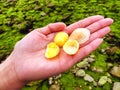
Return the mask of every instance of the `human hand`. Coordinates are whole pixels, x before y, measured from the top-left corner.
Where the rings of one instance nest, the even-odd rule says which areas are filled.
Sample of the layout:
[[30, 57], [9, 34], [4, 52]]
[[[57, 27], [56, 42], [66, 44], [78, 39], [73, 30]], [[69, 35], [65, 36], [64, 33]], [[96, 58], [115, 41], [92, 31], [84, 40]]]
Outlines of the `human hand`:
[[[70, 25], [66, 27], [67, 26], [63, 23], [53, 23], [46, 26], [45, 27], [34, 30], [27, 35], [21, 40], [16, 44], [14, 49], [10, 56], [8, 57], [11, 62], [16, 74], [16, 77], [22, 82], [27, 82], [40, 79], [44, 79], [57, 74], [64, 72], [70, 68], [75, 64], [93, 51], [102, 43], [102, 39], [101, 38], [105, 36], [105, 35], [109, 33], [110, 29], [109, 25], [112, 24], [113, 20], [109, 18], [103, 18], [102, 16], [96, 15], [97, 16], [92, 16], [79, 21]], [[71, 56], [67, 54], [61, 49], [60, 54], [54, 58], [49, 60], [50, 59], [45, 58], [45, 52], [47, 44], [52, 41], [56, 33], [60, 31], [64, 31], [68, 33], [69, 35], [75, 28], [85, 28], [89, 29], [91, 33], [89, 41], [88, 41], [82, 45], [81, 45], [80, 49], [76, 55], [73, 55]]]
[[[113, 22], [110, 18], [104, 19], [103, 17], [99, 16], [93, 16], [77, 22], [67, 27], [66, 27], [64, 23], [57, 23], [49, 24], [48, 26], [41, 28], [35, 30], [30, 33], [17, 43], [13, 52], [11, 56], [11, 60], [13, 61], [14, 68], [15, 66], [16, 73], [19, 79], [25, 81], [23, 80], [29, 81], [33, 80], [44, 79], [51, 76], [58, 74], [67, 70], [71, 67], [77, 62], [89, 54], [94, 50], [100, 45], [102, 41], [100, 38], [106, 35], [110, 30], [109, 25]], [[73, 56], [71, 56], [67, 54], [62, 50], [61, 50], [59, 55], [58, 56], [54, 58], [49, 60], [50, 59], [45, 58], [45, 52], [47, 44], [52, 41], [54, 37], [56, 32], [63, 31], [67, 32], [69, 35], [74, 29], [78, 28], [82, 28], [83, 27], [89, 29], [91, 33], [90, 40], [81, 46], [81, 47], [77, 54]]]

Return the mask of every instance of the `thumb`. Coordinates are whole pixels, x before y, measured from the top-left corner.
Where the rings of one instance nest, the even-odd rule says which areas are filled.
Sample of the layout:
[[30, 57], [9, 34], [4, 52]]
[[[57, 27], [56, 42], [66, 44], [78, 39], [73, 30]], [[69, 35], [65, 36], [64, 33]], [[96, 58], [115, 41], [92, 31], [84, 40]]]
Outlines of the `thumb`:
[[47, 35], [51, 33], [62, 31], [66, 28], [66, 24], [65, 24], [61, 22], [56, 22], [58, 23], [53, 23], [49, 24], [46, 26], [45, 27], [36, 29], [37, 31], [45, 35]]

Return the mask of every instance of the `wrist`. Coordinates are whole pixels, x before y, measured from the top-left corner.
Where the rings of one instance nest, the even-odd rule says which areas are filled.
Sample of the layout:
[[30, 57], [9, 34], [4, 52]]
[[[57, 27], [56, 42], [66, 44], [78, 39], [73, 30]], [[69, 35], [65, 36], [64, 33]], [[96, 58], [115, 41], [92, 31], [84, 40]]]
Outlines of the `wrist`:
[[9, 57], [8, 56], [7, 60], [6, 60], [1, 64], [0, 65], [0, 79], [1, 77], [0, 84], [0, 90], [20, 90], [25, 84], [19, 80], [15, 71], [14, 66], [12, 62], [12, 59], [11, 61]]

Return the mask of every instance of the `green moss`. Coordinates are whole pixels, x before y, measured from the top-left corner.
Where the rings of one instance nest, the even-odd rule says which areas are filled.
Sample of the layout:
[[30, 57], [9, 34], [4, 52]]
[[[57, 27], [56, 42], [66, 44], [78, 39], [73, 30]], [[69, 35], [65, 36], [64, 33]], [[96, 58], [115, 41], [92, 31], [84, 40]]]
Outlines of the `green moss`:
[[74, 75], [69, 72], [67, 73], [62, 75], [62, 78], [60, 80], [62, 84], [62, 90], [73, 90], [74, 88], [75, 83], [74, 85], [75, 81]]
[[[120, 25], [120, 1], [118, 0], [68, 0], [0, 0], [0, 61], [4, 60], [10, 53], [13, 49], [16, 42], [18, 41], [28, 33], [36, 28], [39, 28], [44, 26], [50, 23], [59, 22], [63, 22], [67, 24], [68, 25], [87, 17], [93, 15], [99, 14], [105, 16], [105, 17], [109, 17], [114, 19], [114, 23], [111, 27], [111, 33], [105, 38], [103, 43], [96, 51], [91, 54], [95, 54], [95, 62], [92, 63], [91, 66], [103, 68], [104, 72], [102, 74], [93, 72], [89, 71], [91, 70], [86, 70], [86, 74], [87, 73], [94, 77], [95, 80], [98, 80], [100, 76], [105, 75], [107, 71], [108, 73], [109, 68], [108, 68], [106, 63], [109, 58], [110, 61], [114, 61], [115, 64], [119, 61], [120, 51], [120, 31], [119, 33]], [[81, 89], [83, 86], [83, 90], [89, 90], [89, 86], [93, 86], [93, 90], [110, 90], [111, 86], [110, 84], [106, 84], [102, 87], [94, 87], [92, 83], [87, 83], [87, 85], [85, 85], [86, 82], [81, 78], [76, 77], [70, 72], [66, 72], [68, 73], [63, 74], [61, 79], [62, 85], [62, 89], [69, 90], [74, 90], [74, 88], [79, 87], [81, 84]], [[117, 52], [111, 53], [113, 55], [109, 55], [106, 51], [104, 52], [101, 51], [109, 47], [111, 48], [114, 47], [118, 47]], [[37, 87], [42, 87], [42, 89], [40, 90], [48, 90], [49, 87], [46, 80], [44, 83], [38, 86]], [[36, 86], [34, 87], [25, 87], [24, 90], [28, 89], [29, 90], [36, 89]], [[118, 78], [111, 76], [111, 77], [114, 82], [119, 80]]]
[[45, 80], [41, 82], [38, 86], [36, 90], [49, 90], [48, 82], [49, 81]]
[[109, 70], [108, 69], [106, 61], [107, 57], [108, 56], [98, 53], [100, 52], [95, 51], [94, 53], [95, 57], [95, 63], [94, 61], [91, 65], [97, 68], [101, 68], [105, 71]]
[[22, 89], [23, 90], [36, 90], [37, 86], [27, 87], [27, 86]]

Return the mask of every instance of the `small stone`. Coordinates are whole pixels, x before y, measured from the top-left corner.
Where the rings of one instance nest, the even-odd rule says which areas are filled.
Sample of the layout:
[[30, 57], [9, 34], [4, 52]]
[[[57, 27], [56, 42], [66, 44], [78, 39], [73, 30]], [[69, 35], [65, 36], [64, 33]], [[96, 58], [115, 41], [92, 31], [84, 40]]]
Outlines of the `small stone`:
[[92, 71], [96, 71], [96, 67], [92, 67], [94, 66], [90, 67], [90, 68]]
[[49, 85], [53, 84], [54, 81], [52, 77], [50, 77], [49, 80]]
[[102, 73], [103, 71], [103, 69], [99, 67], [91, 67], [91, 70], [95, 72]]
[[75, 87], [75, 90], [82, 90], [82, 88], [80, 87]]
[[86, 59], [88, 59], [88, 62], [94, 62], [95, 60], [96, 59], [90, 57]]
[[79, 69], [78, 67], [77, 67], [75, 67], [71, 70], [74, 75]]
[[90, 58], [95, 58], [95, 55], [90, 55]]
[[120, 90], [120, 82], [115, 82], [113, 85], [113, 90]]
[[99, 79], [98, 84], [100, 86], [102, 86], [108, 81], [108, 77], [107, 76], [103, 76]]
[[84, 68], [88, 66], [89, 64], [87, 59], [84, 59], [84, 60], [78, 63], [77, 66], [77, 67], [82, 68]]
[[98, 85], [96, 81], [93, 81], [93, 85], [96, 86]]
[[32, 86], [37, 85], [43, 80], [39, 80], [37, 81], [33, 81], [27, 84], [27, 86]]
[[49, 90], [60, 90], [60, 85], [54, 84], [50, 86]]
[[108, 83], [112, 84], [112, 80], [109, 78], [108, 77], [107, 82], [110, 82]]
[[76, 72], [76, 76], [83, 77], [85, 76], [85, 71], [82, 69], [81, 69]]
[[110, 72], [112, 75], [120, 78], [120, 66], [114, 66], [110, 71]]
[[89, 86], [89, 90], [92, 90], [92, 88], [93, 87]]
[[46, 13], [45, 12], [41, 12], [41, 16], [46, 16]]
[[56, 80], [53, 82], [57, 85], [59, 83], [58, 80]]
[[92, 65], [88, 64], [88, 67], [84, 67], [87, 68], [87, 69]]
[[54, 77], [56, 78], [53, 79], [57, 79], [61, 78], [61, 74], [60, 74]]
[[48, 6], [50, 8], [54, 7], [55, 5], [53, 3], [49, 3]]
[[93, 77], [87, 74], [84, 76], [84, 80], [90, 82], [94, 81]]
[[111, 76], [107, 71], [106, 75], [109, 77]]
[[101, 73], [103, 72], [103, 69], [102, 68], [98, 68], [97, 67], [96, 72]]
[[112, 67], [114, 65], [111, 63], [107, 63], [108, 68], [109, 67]]

